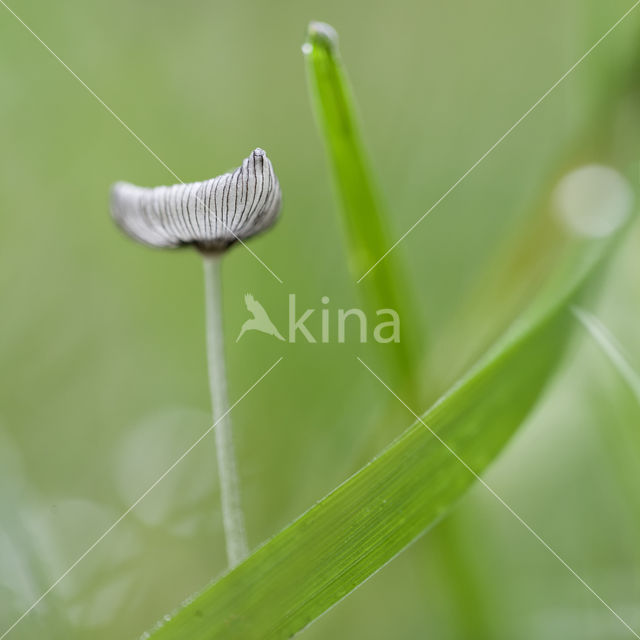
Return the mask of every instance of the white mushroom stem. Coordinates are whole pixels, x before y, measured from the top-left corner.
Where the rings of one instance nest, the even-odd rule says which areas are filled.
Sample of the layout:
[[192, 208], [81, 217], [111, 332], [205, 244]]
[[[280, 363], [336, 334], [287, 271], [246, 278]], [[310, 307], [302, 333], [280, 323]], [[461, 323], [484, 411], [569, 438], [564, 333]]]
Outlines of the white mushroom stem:
[[221, 506], [228, 562], [231, 568], [240, 563], [248, 554], [248, 547], [240, 496], [240, 489], [233, 442], [232, 427], [229, 411], [224, 344], [221, 279], [221, 254], [203, 256], [204, 263], [208, 368], [214, 423], [221, 497]]

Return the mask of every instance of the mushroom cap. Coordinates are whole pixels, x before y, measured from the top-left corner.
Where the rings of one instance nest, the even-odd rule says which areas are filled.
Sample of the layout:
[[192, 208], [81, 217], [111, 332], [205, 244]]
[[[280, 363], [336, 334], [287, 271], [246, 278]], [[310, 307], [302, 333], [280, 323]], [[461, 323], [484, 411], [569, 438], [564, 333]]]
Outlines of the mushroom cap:
[[271, 163], [264, 150], [257, 148], [233, 171], [205, 181], [147, 188], [124, 182], [117, 182], [111, 189], [111, 213], [118, 226], [130, 237], [149, 246], [161, 248], [175, 248], [191, 244], [204, 252], [218, 252], [224, 250], [237, 241], [243, 241], [269, 227], [275, 222], [281, 207], [281, 191]]

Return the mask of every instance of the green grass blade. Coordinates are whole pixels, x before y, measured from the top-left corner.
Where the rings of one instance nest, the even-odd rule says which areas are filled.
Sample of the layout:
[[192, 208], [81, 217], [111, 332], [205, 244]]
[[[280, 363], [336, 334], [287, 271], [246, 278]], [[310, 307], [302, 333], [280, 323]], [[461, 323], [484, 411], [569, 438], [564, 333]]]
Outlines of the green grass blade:
[[[338, 195], [347, 241], [350, 268], [356, 281], [377, 262], [394, 243], [388, 229], [389, 214], [383, 204], [365, 153], [353, 99], [338, 49], [337, 35], [331, 26], [320, 23], [310, 23], [308, 37], [303, 49], [306, 55], [309, 84], [317, 121], [325, 142]], [[408, 290], [407, 280], [395, 253], [381, 262], [358, 286], [362, 287], [365, 303], [373, 310], [384, 308], [396, 309], [402, 321], [402, 339], [393, 349], [385, 349], [396, 361], [392, 363], [406, 381], [417, 374], [424, 341], [418, 328], [417, 315]]]
[[[152, 640], [281, 639], [290, 637], [337, 603], [439, 520], [474, 481], [474, 475], [418, 421], [393, 442], [384, 452], [250, 556], [246, 561], [203, 591], [152, 634]], [[495, 458], [531, 410], [557, 366], [576, 324], [568, 306], [580, 298], [615, 242], [611, 240], [573, 244], [550, 281], [529, 308], [479, 364], [423, 416], [424, 421], [477, 474]]]

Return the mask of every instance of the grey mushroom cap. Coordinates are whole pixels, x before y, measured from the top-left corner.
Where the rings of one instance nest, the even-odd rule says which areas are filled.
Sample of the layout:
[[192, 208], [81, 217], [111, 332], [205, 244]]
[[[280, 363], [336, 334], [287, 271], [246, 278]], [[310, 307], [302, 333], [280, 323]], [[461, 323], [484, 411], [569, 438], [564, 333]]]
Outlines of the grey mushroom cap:
[[204, 252], [216, 252], [224, 250], [235, 242], [245, 240], [269, 227], [275, 222], [281, 207], [281, 191], [271, 163], [263, 150], [258, 148], [251, 153], [236, 170], [205, 181], [150, 188], [141, 187], [125, 182], [118, 182], [111, 189], [111, 213], [118, 226], [130, 237], [149, 246], [161, 248], [174, 248], [192, 244]]

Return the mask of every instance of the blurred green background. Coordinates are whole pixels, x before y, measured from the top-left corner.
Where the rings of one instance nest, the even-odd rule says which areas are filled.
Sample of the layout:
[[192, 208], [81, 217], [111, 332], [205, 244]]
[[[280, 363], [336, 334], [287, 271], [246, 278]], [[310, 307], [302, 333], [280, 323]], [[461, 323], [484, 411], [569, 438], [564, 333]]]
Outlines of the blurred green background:
[[[288, 294], [295, 292], [299, 306], [319, 308], [321, 296], [330, 296], [332, 308], [357, 306], [358, 289], [349, 273], [324, 152], [310, 112], [301, 46], [309, 20], [324, 20], [336, 26], [361, 113], [373, 164], [393, 213], [393, 233], [400, 236], [631, 6], [630, 0], [520, 0], [260, 2], [70, 1], [14, 0], [10, 7], [185, 181], [204, 180], [237, 165], [256, 145], [266, 149], [278, 173], [285, 201], [281, 220], [273, 231], [251, 242], [251, 249], [284, 280], [281, 285], [242, 247], [225, 259], [225, 301], [232, 403], [281, 355], [285, 360], [232, 411], [250, 542], [255, 547], [314, 503], [412, 422], [354, 357], [368, 352], [361, 344], [286, 344], [256, 333], [233, 342], [246, 316], [242, 295], [253, 292], [280, 326], [286, 326]], [[116, 229], [108, 216], [108, 188], [118, 179], [145, 185], [170, 184], [176, 181], [4, 7], [0, 6], [0, 610], [0, 634], [211, 424], [205, 363], [201, 264], [194, 251], [158, 252], [133, 244]], [[457, 505], [453, 515], [303, 633], [307, 638], [628, 638], [631, 634], [481, 486]], [[545, 400], [487, 476], [489, 482], [609, 604], [637, 629], [640, 624], [640, 458], [639, 405], [600, 352], [581, 330], [576, 348]], [[527, 216], [579, 136], [597, 135], [590, 125], [636, 54], [640, 9], [621, 24], [485, 162], [401, 244], [432, 345], [455, 318], [470, 336], [482, 318], [456, 316], [461, 298], [484, 283], [477, 277]], [[225, 569], [213, 439], [206, 438], [7, 638], [134, 638]], [[623, 344], [632, 362], [640, 363], [640, 234], [635, 229], [610, 271], [596, 312]], [[318, 311], [309, 325], [318, 333]]]

